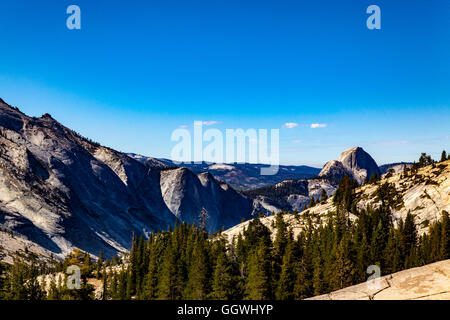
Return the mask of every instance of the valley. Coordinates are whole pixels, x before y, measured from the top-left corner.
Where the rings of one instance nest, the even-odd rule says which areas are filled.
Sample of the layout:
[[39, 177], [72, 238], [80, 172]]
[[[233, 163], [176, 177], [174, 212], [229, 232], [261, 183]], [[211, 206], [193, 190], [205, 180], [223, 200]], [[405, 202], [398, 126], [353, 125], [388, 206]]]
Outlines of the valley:
[[[215, 164], [177, 165], [169, 160], [122, 153], [101, 145], [67, 128], [47, 114], [38, 118], [29, 116], [0, 100], [0, 262], [9, 275], [0, 278], [9, 283], [16, 272], [41, 276], [26, 280], [40, 288], [39, 298], [78, 299], [303, 299], [315, 296], [320, 299], [385, 297], [380, 294], [352, 293], [366, 277], [365, 270], [369, 264], [380, 266], [383, 274], [392, 273], [389, 279], [403, 277], [407, 269], [421, 277], [445, 281], [430, 274], [434, 262], [446, 270], [447, 262], [436, 262], [449, 258], [450, 162], [445, 155], [438, 163], [423, 153], [417, 163], [394, 163], [379, 167], [373, 158], [359, 146], [347, 149], [335, 160], [327, 162], [321, 170], [304, 166], [281, 166], [279, 174], [272, 177], [256, 175], [262, 165]], [[77, 265], [86, 282], [76, 294], [61, 282], [69, 265]], [[404, 293], [390, 293], [390, 298], [420, 298], [436, 294], [425, 290], [424, 295], [408, 296]]]

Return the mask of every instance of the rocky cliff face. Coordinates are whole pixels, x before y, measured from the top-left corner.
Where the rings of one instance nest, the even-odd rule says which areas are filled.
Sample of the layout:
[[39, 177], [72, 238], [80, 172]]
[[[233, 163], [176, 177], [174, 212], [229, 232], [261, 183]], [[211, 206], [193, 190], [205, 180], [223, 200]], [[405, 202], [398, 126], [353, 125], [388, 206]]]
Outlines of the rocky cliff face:
[[166, 170], [161, 173], [161, 189], [165, 203], [174, 215], [181, 221], [200, 222], [199, 215], [203, 208], [207, 211], [208, 217], [206, 221], [206, 228], [210, 231], [220, 230], [222, 226], [227, 227], [233, 226], [243, 218], [248, 218], [253, 210], [251, 200], [243, 196], [225, 183], [218, 182], [211, 174], [206, 172], [196, 175], [187, 168], [177, 168], [179, 169]]
[[380, 169], [372, 157], [360, 147], [355, 147], [346, 150], [341, 154], [338, 160], [334, 160], [327, 163], [319, 174], [320, 177], [328, 178], [336, 182], [340, 180], [343, 176], [348, 175], [362, 184], [366, 178], [370, 178], [375, 172], [379, 177], [381, 174]]
[[101, 250], [107, 257], [130, 247], [132, 234], [143, 234], [159, 228], [166, 228], [174, 223], [175, 218], [192, 223], [197, 222], [201, 207], [205, 206], [210, 217], [208, 229], [212, 231], [239, 223], [242, 217], [249, 218], [252, 212], [251, 200], [222, 184], [209, 175], [196, 175], [186, 169], [167, 171], [148, 166], [124, 154], [97, 144], [84, 138], [59, 123], [47, 114], [39, 118], [29, 117], [2, 101], [0, 103], [0, 228], [23, 235], [47, 251], [63, 256], [75, 247], [97, 255]]

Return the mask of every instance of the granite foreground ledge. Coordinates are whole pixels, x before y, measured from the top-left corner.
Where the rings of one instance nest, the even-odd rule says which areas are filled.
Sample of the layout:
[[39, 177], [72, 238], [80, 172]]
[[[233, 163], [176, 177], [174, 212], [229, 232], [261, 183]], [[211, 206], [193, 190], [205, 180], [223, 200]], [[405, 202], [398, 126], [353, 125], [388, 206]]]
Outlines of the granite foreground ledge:
[[380, 285], [374, 288], [366, 282], [326, 294], [307, 299], [308, 300], [450, 300], [450, 259], [423, 266], [402, 271], [392, 274], [380, 277]]

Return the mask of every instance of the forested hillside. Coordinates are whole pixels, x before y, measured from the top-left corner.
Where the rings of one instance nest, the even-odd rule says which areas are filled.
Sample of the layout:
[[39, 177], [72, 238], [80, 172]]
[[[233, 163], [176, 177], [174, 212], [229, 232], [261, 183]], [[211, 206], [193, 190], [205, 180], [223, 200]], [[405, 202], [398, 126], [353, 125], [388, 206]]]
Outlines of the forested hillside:
[[[99, 298], [108, 299], [301, 299], [329, 292], [365, 281], [367, 277], [366, 270], [369, 265], [378, 265], [385, 274], [450, 258], [450, 220], [447, 212], [443, 212], [441, 220], [431, 225], [428, 233], [418, 237], [413, 215], [409, 214], [395, 228], [392, 224], [389, 211], [384, 208], [373, 210], [369, 208], [357, 213], [358, 219], [353, 223], [342, 210], [330, 215], [328, 223], [315, 227], [311, 217], [306, 217], [308, 227], [294, 238], [281, 213], [276, 216], [276, 235], [272, 239], [270, 229], [263, 225], [259, 218], [251, 221], [245, 230], [230, 245], [219, 232], [212, 237], [201, 227], [185, 224], [177, 225], [174, 229], [152, 234], [149, 240], [135, 238], [128, 258], [94, 262], [87, 253], [76, 252], [67, 258], [64, 263], [56, 263], [51, 267], [41, 264], [35, 258], [30, 265], [18, 257], [13, 266], [2, 266], [1, 297], [8, 299], [94, 299], [94, 287], [88, 282], [89, 278], [96, 277], [105, 289]], [[66, 287], [64, 278], [51, 276], [51, 284], [46, 286], [37, 280], [39, 274], [61, 272], [74, 263], [82, 269], [82, 290], [70, 290]]]

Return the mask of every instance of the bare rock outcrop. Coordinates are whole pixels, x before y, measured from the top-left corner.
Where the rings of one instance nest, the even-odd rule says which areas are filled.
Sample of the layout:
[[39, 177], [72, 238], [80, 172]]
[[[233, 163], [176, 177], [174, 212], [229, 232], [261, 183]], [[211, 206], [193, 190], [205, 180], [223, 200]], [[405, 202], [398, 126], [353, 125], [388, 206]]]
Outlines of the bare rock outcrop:
[[446, 300], [450, 299], [450, 259], [423, 266], [402, 271], [363, 283], [345, 288], [340, 290], [308, 299], [309, 300]]
[[343, 176], [347, 175], [358, 181], [359, 184], [363, 183], [366, 178], [370, 178], [374, 174], [381, 175], [380, 169], [372, 157], [360, 147], [356, 147], [345, 150], [341, 155], [338, 160], [333, 160], [327, 163], [319, 174], [320, 177], [328, 178], [337, 183]]

